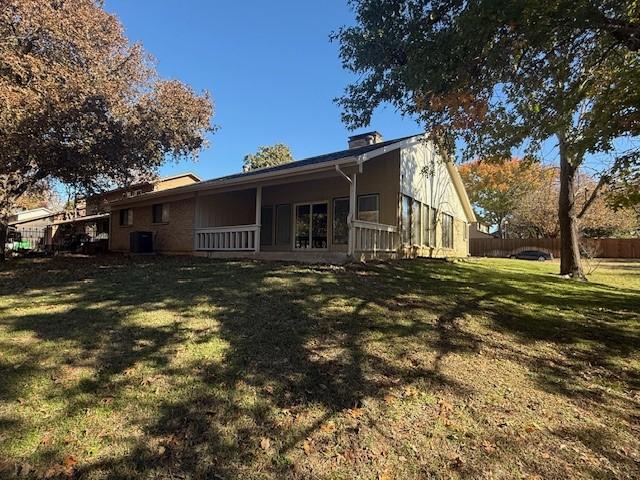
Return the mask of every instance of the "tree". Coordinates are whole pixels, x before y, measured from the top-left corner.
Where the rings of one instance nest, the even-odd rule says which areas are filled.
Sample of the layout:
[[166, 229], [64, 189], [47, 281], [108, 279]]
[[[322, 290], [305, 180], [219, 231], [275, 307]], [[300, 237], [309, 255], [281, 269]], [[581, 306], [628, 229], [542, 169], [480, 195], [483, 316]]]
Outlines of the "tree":
[[114, 184], [127, 184], [132, 172], [152, 174], [168, 158], [195, 157], [206, 141], [205, 136], [211, 130], [212, 104], [208, 94], [196, 94], [187, 86], [177, 81], [160, 80], [151, 61], [140, 45], [130, 45], [119, 21], [103, 9], [101, 0], [2, 0], [0, 11], [0, 158], [0, 249], [4, 249], [8, 215], [20, 197], [42, 181], [56, 180], [88, 194]]
[[249, 154], [244, 157], [244, 168], [247, 170], [254, 170], [260, 168], [270, 167], [286, 163], [293, 161], [293, 157], [289, 147], [284, 144], [279, 143], [271, 146], [261, 146], [255, 154]]
[[471, 201], [478, 211], [478, 215], [483, 223], [497, 226], [500, 238], [504, 238], [504, 222], [510, 220], [524, 196], [548, 183], [549, 169], [544, 167], [537, 163], [530, 163], [514, 158], [502, 163], [478, 160], [462, 164], [459, 170]]
[[[438, 143], [452, 152], [455, 138], [464, 140], [464, 158], [509, 158], [514, 148], [524, 148], [528, 156], [539, 155], [542, 145], [550, 139], [555, 139], [560, 170], [559, 219], [561, 239], [561, 274], [584, 280], [579, 254], [577, 224], [606, 182], [621, 166], [615, 160], [582, 211], [577, 211], [575, 201], [578, 169], [589, 153], [614, 151], [614, 140], [624, 136], [637, 136], [640, 132], [640, 5], [634, 0], [480, 0], [473, 2], [454, 0], [353, 0], [357, 22], [355, 26], [343, 28], [334, 35], [341, 43], [341, 57], [345, 67], [359, 76], [338, 101], [344, 110], [343, 118], [351, 128], [367, 125], [375, 108], [388, 101], [402, 113], [420, 119]], [[637, 149], [628, 159], [637, 164], [640, 155]]]
[[[509, 217], [510, 236], [521, 238], [540, 237], [554, 238], [559, 236], [560, 230], [558, 215], [558, 200], [560, 193], [559, 184], [559, 175], [557, 169], [548, 169], [549, 174], [546, 178], [546, 182], [522, 196], [515, 206]], [[585, 213], [576, 223], [580, 238], [599, 237], [622, 237], [632, 235], [638, 229], [638, 221], [635, 212], [628, 208], [621, 208], [614, 210], [607, 202], [607, 191], [602, 195], [597, 196]], [[589, 199], [598, 182], [590, 176], [582, 173], [578, 175], [575, 200], [576, 208], [581, 210]]]
[[61, 201], [57, 192], [52, 187], [49, 182], [42, 181], [33, 186], [20, 197], [16, 202], [15, 207], [19, 209], [28, 210], [41, 207], [54, 208], [59, 205]]
[[[469, 196], [482, 221], [490, 225], [497, 225], [500, 238], [557, 238], [560, 233], [558, 210], [558, 202], [560, 186], [559, 171], [555, 167], [534, 162], [527, 162], [516, 158], [500, 163], [478, 160], [462, 164], [459, 170]], [[578, 232], [582, 237], [628, 236], [637, 229], [638, 224], [635, 213], [630, 209], [621, 207], [615, 212], [607, 203], [607, 190], [604, 195], [598, 196], [578, 222]], [[592, 191], [597, 187], [599, 181], [581, 172], [577, 179], [575, 203], [578, 210], [582, 209], [591, 196]]]

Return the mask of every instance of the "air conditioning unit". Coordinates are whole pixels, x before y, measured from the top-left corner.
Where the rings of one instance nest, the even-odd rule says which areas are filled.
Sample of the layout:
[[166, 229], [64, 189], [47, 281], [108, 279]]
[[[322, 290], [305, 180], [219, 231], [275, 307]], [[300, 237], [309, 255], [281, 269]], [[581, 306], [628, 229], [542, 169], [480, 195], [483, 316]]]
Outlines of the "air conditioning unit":
[[138, 231], [134, 232], [130, 232], [130, 253], [153, 253], [153, 236], [152, 232], [145, 232]]

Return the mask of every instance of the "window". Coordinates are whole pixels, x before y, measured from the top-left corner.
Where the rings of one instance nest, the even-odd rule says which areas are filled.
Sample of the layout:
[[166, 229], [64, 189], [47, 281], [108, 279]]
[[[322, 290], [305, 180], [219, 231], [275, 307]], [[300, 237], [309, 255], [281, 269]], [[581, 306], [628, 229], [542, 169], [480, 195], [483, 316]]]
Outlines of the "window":
[[437, 216], [437, 209], [432, 207], [431, 210], [430, 236], [429, 243], [431, 247], [436, 247], [436, 238]]
[[417, 200], [413, 200], [412, 205], [412, 244], [417, 245], [421, 244], [421, 225], [422, 227], [421, 218], [421, 204]]
[[405, 195], [402, 195], [401, 206], [401, 237], [403, 245], [411, 245], [411, 198]]
[[357, 216], [358, 220], [359, 220], [377, 223], [379, 222], [379, 194], [370, 194], [368, 195], [362, 195], [358, 197], [358, 212]]
[[165, 223], [169, 222], [169, 211], [168, 204], [162, 203], [164, 204], [156, 204], [152, 205], [152, 223], [156, 224]]
[[142, 190], [140, 189], [138, 189], [134, 191], [127, 191], [126, 193], [126, 197], [130, 198], [142, 195]]
[[333, 244], [339, 245], [348, 243], [348, 225], [347, 221], [349, 212], [349, 198], [338, 198], [333, 200]]
[[453, 216], [443, 213], [442, 218], [442, 240], [443, 248], [447, 248], [452, 249], [453, 247]]
[[260, 241], [260, 246], [271, 246], [273, 243], [273, 206], [262, 206], [261, 209], [261, 218]]
[[120, 212], [120, 225], [123, 226], [129, 226], [133, 224], [133, 213], [132, 209], [121, 209]]
[[422, 208], [423, 217], [422, 218], [423, 231], [422, 242], [423, 245], [430, 245], [430, 212], [431, 210], [428, 205], [423, 205]]
[[299, 249], [305, 249], [309, 248], [318, 249], [327, 249], [328, 239], [327, 235], [328, 231], [328, 204], [324, 202], [295, 205], [295, 241], [294, 248]]

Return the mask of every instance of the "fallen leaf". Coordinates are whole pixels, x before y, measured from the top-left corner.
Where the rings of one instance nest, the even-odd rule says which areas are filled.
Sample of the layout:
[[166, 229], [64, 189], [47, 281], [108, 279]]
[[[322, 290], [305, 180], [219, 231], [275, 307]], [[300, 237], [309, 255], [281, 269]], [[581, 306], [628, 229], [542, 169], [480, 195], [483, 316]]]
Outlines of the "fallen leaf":
[[305, 453], [305, 454], [309, 455], [312, 452], [313, 448], [311, 442], [307, 440], [306, 439], [303, 443], [303, 449]]
[[270, 447], [270, 440], [267, 438], [262, 438], [260, 442], [260, 447], [264, 450], [268, 450]]
[[413, 386], [409, 385], [404, 387], [403, 392], [403, 396], [408, 397], [413, 397], [418, 395], [418, 390]]
[[392, 476], [391, 475], [388, 471], [385, 471], [378, 474], [378, 480], [392, 480]]
[[352, 408], [354, 409], [350, 409], [347, 411], [348, 415], [356, 419], [361, 417], [362, 416], [364, 412], [362, 408]]
[[496, 449], [495, 445], [487, 441], [485, 441], [484, 443], [483, 441], [482, 447], [485, 451], [487, 454], [491, 454], [495, 453]]
[[40, 442], [41, 445], [45, 445], [45, 446], [50, 444], [53, 436], [51, 432], [46, 432], [41, 439]]
[[439, 409], [439, 415], [442, 417], [448, 417], [449, 415], [453, 410], [453, 406], [450, 402], [446, 401], [448, 400], [440, 399], [438, 403], [440, 408]]
[[388, 394], [384, 396], [384, 402], [388, 404], [389, 404], [393, 403], [396, 399], [396, 397], [392, 394]]
[[321, 432], [326, 433], [331, 433], [335, 431], [336, 429], [335, 424], [332, 422], [328, 422], [324, 424], [323, 424], [321, 428], [320, 427]]

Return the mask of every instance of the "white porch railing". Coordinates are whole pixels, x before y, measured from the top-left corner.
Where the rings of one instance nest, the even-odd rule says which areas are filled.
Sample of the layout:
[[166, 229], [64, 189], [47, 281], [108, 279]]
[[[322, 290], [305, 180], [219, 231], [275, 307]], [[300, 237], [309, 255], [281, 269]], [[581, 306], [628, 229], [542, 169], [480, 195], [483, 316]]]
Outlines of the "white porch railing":
[[358, 220], [353, 220], [352, 223], [354, 239], [354, 251], [392, 252], [395, 251], [397, 232], [397, 227], [383, 224]]
[[194, 246], [195, 250], [213, 251], [256, 251], [256, 246], [257, 234], [259, 229], [259, 225], [246, 225], [200, 228], [195, 230]]

